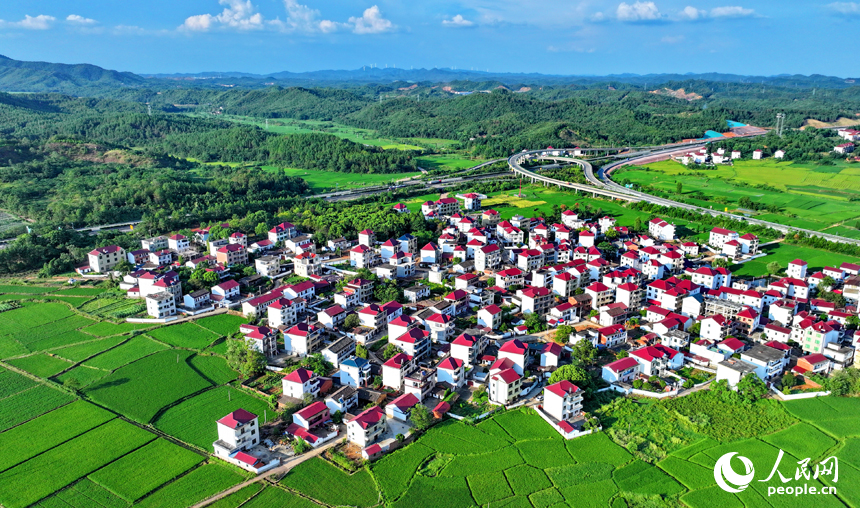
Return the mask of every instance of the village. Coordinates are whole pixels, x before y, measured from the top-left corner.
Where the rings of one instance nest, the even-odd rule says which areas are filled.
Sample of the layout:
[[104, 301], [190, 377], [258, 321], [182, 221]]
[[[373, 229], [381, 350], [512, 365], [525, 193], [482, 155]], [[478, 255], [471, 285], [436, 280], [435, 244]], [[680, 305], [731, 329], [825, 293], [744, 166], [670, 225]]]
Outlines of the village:
[[[564, 375], [569, 364], [594, 370], [599, 390], [650, 398], [678, 397], [724, 380], [731, 389], [752, 381], [767, 386], [772, 396], [785, 399], [829, 394], [815, 380], [852, 365], [860, 335], [856, 308], [860, 294], [860, 265], [845, 263], [813, 272], [802, 258], [790, 262], [778, 277], [734, 278], [727, 265], [763, 257], [757, 235], [713, 227], [705, 244], [678, 240], [675, 224], [654, 216], [645, 230], [634, 232], [611, 217], [588, 216], [576, 207], [563, 209], [560, 224], [521, 216], [502, 221], [497, 211], [482, 205], [483, 194], [467, 193], [422, 203], [420, 214], [443, 225], [437, 240], [420, 246], [412, 235], [379, 239], [371, 229], [358, 232], [355, 239], [337, 238], [320, 245], [291, 223], [280, 223], [258, 239], [237, 231], [223, 239], [209, 240], [209, 228], [193, 229], [193, 238], [178, 234], [147, 239], [133, 252], [110, 244], [93, 250], [78, 273], [87, 279], [113, 273], [128, 298], [145, 301], [147, 316], [129, 317], [130, 322], [163, 323], [226, 311], [249, 319], [236, 331], [251, 349], [265, 355], [269, 374], [283, 373], [278, 404], [297, 408], [282, 428], [297, 450], [314, 449], [344, 437], [357, 457], [374, 461], [435, 420], [481, 418], [498, 408], [531, 407], [566, 440], [600, 429], [583, 409], [583, 389]], [[241, 409], [219, 418], [215, 455], [257, 474], [280, 465], [265, 453], [257, 415]], [[205, 272], [212, 287], [184, 293], [176, 270], [180, 265]], [[402, 301], [378, 301], [373, 290], [382, 283], [402, 289]], [[330, 366], [330, 372], [315, 372], [298, 364], [311, 356]], [[231, 268], [252, 265], [256, 274], [235, 277]], [[842, 305], [818, 297], [824, 292], [842, 295]], [[389, 213], [417, 213], [398, 203]], [[115, 270], [119, 264], [134, 266], [125, 275]], [[597, 246], [611, 244], [611, 254]]]

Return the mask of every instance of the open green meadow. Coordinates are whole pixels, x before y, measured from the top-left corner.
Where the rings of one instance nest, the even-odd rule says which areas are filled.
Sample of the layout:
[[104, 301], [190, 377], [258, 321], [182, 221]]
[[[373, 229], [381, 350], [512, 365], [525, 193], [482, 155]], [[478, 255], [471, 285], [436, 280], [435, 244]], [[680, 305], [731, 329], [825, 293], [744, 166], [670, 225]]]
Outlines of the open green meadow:
[[0, 400], [0, 431], [8, 429], [75, 400], [74, 396], [44, 384], [37, 384], [32, 387]]
[[839, 267], [843, 262], [854, 263], [860, 263], [858, 259], [850, 256], [816, 249], [809, 247], [791, 245], [781, 243], [762, 246], [761, 251], [769, 255], [739, 264], [734, 265], [730, 268], [735, 276], [762, 276], [768, 274], [767, 265], [773, 262], [778, 262], [784, 271], [788, 264], [795, 259], [802, 259], [808, 263], [809, 275], [828, 266]]
[[418, 167], [429, 170], [436, 170], [438, 169], [451, 171], [462, 170], [470, 168], [485, 162], [485, 159], [473, 159], [457, 154], [441, 154], [437, 155], [429, 155], [417, 157]]
[[190, 506], [239, 483], [245, 479], [247, 473], [240, 473], [238, 468], [217, 463], [208, 463], [194, 469], [190, 472], [161, 488], [140, 501], [137, 506], [148, 508], [173, 508]]
[[[683, 196], [698, 206], [735, 210], [741, 207], [739, 200], [744, 197], [763, 205], [775, 205], [780, 211], [776, 213], [763, 210], [755, 214], [757, 218], [773, 222], [855, 238], [860, 238], [860, 209], [854, 200], [860, 199], [860, 165], [837, 161], [834, 166], [825, 166], [809, 163], [778, 162], [772, 158], [758, 161], [748, 160], [736, 161], [734, 166], [720, 166], [713, 170], [688, 170], [678, 162], [664, 161], [646, 165], [651, 171], [632, 168], [616, 173], [615, 180], [627, 179], [638, 185], [649, 185], [668, 194], [677, 194], [676, 184], [681, 183]], [[756, 188], [756, 184], [770, 188]]]
[[238, 327], [249, 322], [245, 317], [228, 314], [219, 314], [212, 316], [206, 317], [195, 321], [195, 323], [221, 336], [228, 336], [238, 332]]
[[145, 336], [137, 336], [131, 338], [126, 342], [84, 362], [83, 365], [103, 370], [112, 371], [146, 356], [168, 349], [168, 347], [153, 340]]
[[187, 443], [195, 445], [202, 449], [209, 451], [213, 442], [218, 439], [217, 430], [215, 423], [220, 418], [233, 411], [241, 408], [258, 415], [258, 421], [262, 424], [266, 415], [271, 421], [275, 416], [265, 401], [244, 391], [225, 386], [203, 392], [185, 400], [180, 403], [165, 410], [154, 422], [154, 426], [161, 431], [174, 436]]
[[197, 372], [188, 361], [194, 353], [182, 350], [166, 350], [143, 358], [118, 369], [111, 374], [84, 389], [84, 393], [95, 401], [141, 423], [148, 423], [162, 408], [183, 398], [211, 387], [211, 383]]
[[192, 322], [185, 322], [180, 324], [163, 327], [147, 332], [150, 336], [160, 341], [175, 347], [201, 350], [219, 338], [219, 335]]
[[45, 378], [51, 377], [63, 371], [72, 367], [72, 363], [57, 356], [53, 356], [42, 353], [32, 355], [7, 361], [13, 366], [37, 376]]
[[391, 185], [400, 180], [421, 176], [422, 172], [393, 173], [389, 174], [381, 173], [359, 174], [307, 169], [287, 168], [279, 168], [272, 166], [262, 166], [269, 171], [284, 171], [287, 175], [302, 178], [307, 182], [313, 192], [318, 193], [377, 185]]

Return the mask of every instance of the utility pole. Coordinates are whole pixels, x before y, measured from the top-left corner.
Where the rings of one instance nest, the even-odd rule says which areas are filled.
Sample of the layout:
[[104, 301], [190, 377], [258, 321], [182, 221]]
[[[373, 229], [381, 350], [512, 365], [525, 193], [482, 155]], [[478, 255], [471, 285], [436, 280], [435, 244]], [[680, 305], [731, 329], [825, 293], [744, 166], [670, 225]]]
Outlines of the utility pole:
[[784, 120], [785, 116], [784, 113], [777, 113], [776, 117], [777, 121], [776, 128], [777, 134], [779, 137], [783, 137]]
[[147, 103], [147, 107], [148, 115], [151, 116], [152, 114], [151, 108], [151, 104], [149, 103]]

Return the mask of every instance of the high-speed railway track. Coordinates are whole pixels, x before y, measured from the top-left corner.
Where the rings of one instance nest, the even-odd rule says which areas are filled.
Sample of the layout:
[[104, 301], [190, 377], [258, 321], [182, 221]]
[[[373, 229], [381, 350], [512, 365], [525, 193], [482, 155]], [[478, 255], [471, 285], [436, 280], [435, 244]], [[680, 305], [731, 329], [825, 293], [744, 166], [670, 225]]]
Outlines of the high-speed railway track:
[[[706, 145], [706, 143], [700, 142], [681, 145], [632, 149], [628, 148], [620, 149], [612, 157], [620, 160], [606, 164], [598, 169], [596, 173], [592, 164], [587, 161], [566, 156], [574, 149], [547, 149], [524, 151], [511, 156], [508, 161], [511, 171], [520, 176], [545, 185], [591, 193], [595, 196], [601, 196], [633, 202], [644, 201], [668, 207], [673, 207], [697, 212], [714, 217], [724, 217], [770, 228], [785, 234], [794, 233], [802, 233], [809, 236], [822, 238], [834, 242], [860, 245], [859, 240], [807, 229], [790, 226], [680, 202], [629, 189], [612, 181], [611, 176], [612, 171], [627, 165], [640, 165], [668, 159], [673, 156], [688, 152]], [[527, 159], [542, 159], [577, 164], [582, 168], [588, 184], [578, 184], [550, 178], [523, 167], [522, 163]], [[608, 151], [604, 148], [594, 151]]]

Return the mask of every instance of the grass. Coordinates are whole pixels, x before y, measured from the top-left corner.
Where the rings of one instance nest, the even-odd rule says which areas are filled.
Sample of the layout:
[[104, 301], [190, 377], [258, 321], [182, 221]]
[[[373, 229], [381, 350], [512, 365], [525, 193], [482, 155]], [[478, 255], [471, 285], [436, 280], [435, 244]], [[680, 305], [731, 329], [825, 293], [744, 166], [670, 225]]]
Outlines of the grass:
[[219, 337], [213, 332], [199, 326], [192, 322], [186, 322], [180, 324], [156, 329], [149, 332], [150, 336], [160, 341], [176, 347], [194, 349], [200, 350], [212, 343]]
[[459, 476], [464, 477], [478, 471], [485, 472], [501, 471], [524, 463], [524, 460], [515, 447], [509, 447], [492, 453], [473, 455], [457, 455], [442, 472], [440, 476], [447, 477]]
[[609, 464], [598, 462], [588, 462], [590, 463], [568, 465], [561, 467], [547, 469], [546, 472], [553, 484], [560, 488], [575, 485], [583, 485], [611, 479], [612, 473], [615, 468]]
[[414, 443], [395, 453], [389, 454], [374, 462], [371, 466], [371, 470], [379, 485], [385, 499], [392, 501], [396, 500], [406, 491], [411, 480], [421, 464], [436, 452], [420, 443]]
[[810, 457], [815, 460], [825, 451], [836, 445], [836, 440], [826, 435], [811, 425], [802, 422], [794, 425], [782, 431], [763, 437], [764, 441], [796, 457]]
[[10, 360], [7, 362], [16, 367], [39, 377], [47, 378], [55, 375], [71, 367], [72, 363], [62, 358], [42, 353], [16, 359]]
[[248, 322], [246, 318], [229, 314], [220, 314], [218, 315], [206, 317], [195, 321], [196, 324], [205, 328], [221, 336], [228, 336], [238, 332], [239, 326]]
[[515, 495], [502, 471], [471, 475], [466, 478], [471, 493], [477, 504], [482, 506]]
[[132, 338], [125, 343], [91, 359], [83, 363], [87, 366], [111, 371], [150, 355], [159, 352], [164, 351], [167, 347], [144, 336], [139, 336]]
[[213, 508], [236, 508], [258, 494], [264, 487], [261, 483], [254, 483], [244, 487], [237, 491], [207, 506]]
[[164, 407], [194, 393], [210, 387], [211, 383], [198, 374], [187, 361], [193, 353], [186, 351], [162, 351], [120, 368], [111, 374], [86, 388], [85, 393], [95, 401], [142, 423], [147, 423]]
[[475, 502], [472, 498], [465, 478], [433, 478], [422, 476], [416, 476], [406, 493], [396, 502], [390, 504], [394, 508], [462, 508], [474, 506]]
[[35, 381], [25, 376], [4, 368], [0, 368], [0, 399], [3, 399], [9, 396], [31, 388], [37, 384]]
[[517, 447], [527, 464], [542, 469], [564, 466], [574, 463], [574, 461], [569, 453], [562, 445], [550, 444], [543, 440], [519, 441], [515, 446]]
[[[736, 161], [734, 166], [720, 166], [713, 170], [703, 171], [687, 170], [684, 166], [672, 161], [664, 161], [647, 165], [652, 171], [629, 169], [618, 174], [616, 179], [627, 179], [636, 184], [652, 186], [668, 194], [676, 194], [676, 183], [682, 183], [686, 198], [691, 199], [697, 190], [707, 197], [692, 199], [697, 205], [721, 210], [725, 208], [735, 209], [741, 197], [747, 197], [757, 203], [779, 206], [780, 212], [756, 215], [761, 219], [814, 230], [822, 230], [842, 221], [849, 221], [851, 228], [845, 227], [841, 234], [851, 232], [850, 236], [855, 237], [860, 232], [853, 226], [860, 213], [850, 199], [860, 196], [860, 185], [857, 177], [860, 173], [860, 167], [839, 161], [833, 166], [822, 166], [810, 163], [779, 162], [773, 159], [755, 161], [751, 160]], [[771, 188], [755, 188], [755, 184]]]
[[245, 478], [233, 469], [217, 463], [205, 464], [154, 492], [137, 503], [136, 506], [143, 508], [173, 508], [190, 506], [217, 493], [227, 489], [241, 482]]
[[216, 356], [210, 356], [196, 355], [190, 359], [191, 366], [200, 374], [214, 385], [219, 385], [228, 383], [237, 379], [239, 373], [228, 367], [226, 359]]
[[242, 505], [242, 508], [271, 508], [275, 507], [284, 508], [319, 508], [319, 505], [305, 498], [293, 494], [283, 489], [272, 487], [266, 487], [265, 489], [246, 503]]
[[541, 490], [551, 487], [552, 484], [544, 471], [534, 467], [526, 465], [519, 465], [504, 471], [505, 476], [515, 494], [527, 496]]
[[[0, 434], [0, 472], [53, 448], [85, 432], [114, 418], [115, 415], [90, 403], [79, 400], [61, 407], [53, 411], [8, 430]], [[22, 442], [27, 442], [27, 446], [19, 446]]]
[[611, 441], [611, 439], [604, 433], [598, 433], [567, 441], [566, 440], [565, 444], [569, 452], [575, 461], [579, 463], [600, 462], [607, 463], [615, 466], [619, 466], [630, 461], [632, 457], [626, 450]]
[[[261, 399], [246, 392], [233, 388], [222, 386], [196, 395], [164, 411], [154, 422], [156, 428], [183, 441], [197, 446], [204, 450], [209, 450], [213, 442], [218, 439], [216, 421], [231, 412], [241, 408], [258, 415], [259, 421], [263, 422], [264, 412], [268, 407], [267, 403]], [[274, 412], [270, 410], [266, 412], [271, 420], [274, 416]]]
[[795, 259], [802, 259], [808, 263], [808, 269], [810, 274], [820, 270], [826, 266], [839, 266], [842, 262], [856, 263], [860, 262], [857, 258], [845, 255], [807, 247], [791, 245], [781, 244], [767, 245], [761, 250], [769, 255], [741, 264], [732, 266], [731, 270], [735, 276], [760, 276], [768, 274], [767, 264], [774, 262], [779, 263], [783, 270], [787, 267], [788, 263]]
[[24, 391], [0, 400], [0, 432], [13, 427], [68, 403], [76, 399], [71, 395], [48, 386], [39, 384]]
[[124, 323], [116, 324], [108, 322], [101, 322], [81, 329], [81, 331], [98, 337], [108, 337], [123, 334], [134, 331], [143, 329], [152, 328], [153, 324], [141, 323]]
[[429, 170], [435, 170], [439, 169], [446, 170], [461, 170], [471, 168], [486, 161], [483, 159], [470, 159], [458, 154], [446, 154], [442, 155], [433, 155], [421, 156], [416, 158], [418, 165], [423, 168]]
[[131, 503], [205, 460], [202, 456], [162, 439], [157, 439], [115, 461], [103, 468], [89, 475], [91, 480]]
[[[154, 439], [155, 435], [121, 420], [113, 420], [84, 434], [10, 469], [0, 473], [0, 502], [8, 508], [22, 508], [43, 498], [133, 450]], [[27, 478], [27, 482], [21, 482], [20, 478]]]
[[5, 284], [0, 286], [0, 293], [23, 294], [45, 294], [51, 291], [52, 288], [41, 286], [36, 286], [14, 285]]
[[366, 469], [362, 469], [350, 475], [328, 462], [320, 458], [315, 458], [297, 465], [279, 482], [284, 486], [329, 505], [336, 506], [346, 505], [360, 507], [369, 507], [377, 505], [379, 496], [371, 476]]
[[299, 177], [305, 180], [313, 192], [322, 193], [331, 191], [369, 186], [390, 184], [399, 180], [421, 176], [422, 172], [390, 173], [375, 173], [363, 174], [292, 168], [278, 168], [271, 166], [266, 166], [262, 168], [272, 171], [282, 170], [289, 176]]
[[615, 471], [613, 478], [620, 490], [637, 494], [650, 495], [671, 495], [683, 492], [684, 488], [673, 479], [658, 468], [642, 461], [637, 460]]
[[523, 440], [543, 438], [550, 438], [561, 439], [560, 435], [543, 420], [535, 415], [533, 410], [526, 409], [506, 412], [494, 418], [497, 423], [516, 440]]
[[67, 346], [62, 348], [51, 350], [52, 354], [74, 362], [81, 362], [113, 347], [123, 342], [127, 338], [119, 337], [111, 337], [102, 339], [96, 340], [72, 346]]
[[78, 388], [83, 388], [107, 376], [110, 372], [108, 371], [94, 368], [84, 365], [80, 365], [60, 375], [55, 378], [57, 381], [63, 384], [76, 382]]

